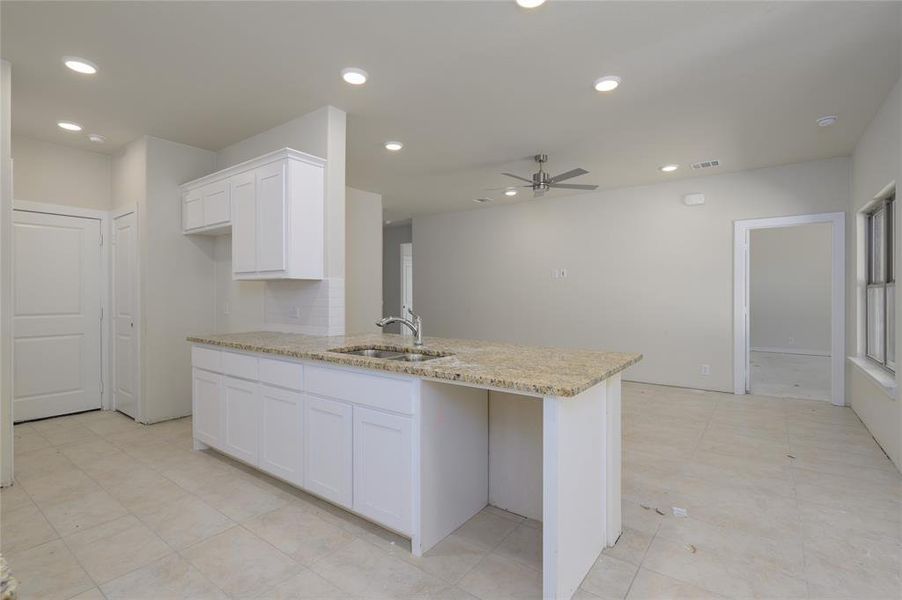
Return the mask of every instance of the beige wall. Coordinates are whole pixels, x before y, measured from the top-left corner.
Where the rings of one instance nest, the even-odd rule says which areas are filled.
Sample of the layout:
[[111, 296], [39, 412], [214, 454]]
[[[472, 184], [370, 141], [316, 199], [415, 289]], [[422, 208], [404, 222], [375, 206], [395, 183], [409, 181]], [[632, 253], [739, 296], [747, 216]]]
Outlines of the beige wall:
[[751, 230], [750, 237], [750, 342], [752, 349], [793, 352], [803, 354], [830, 354], [831, 326], [831, 259], [832, 237], [831, 224], [813, 224], [804, 226]]
[[111, 194], [111, 158], [107, 155], [14, 135], [11, 146], [14, 163], [14, 199], [20, 200], [55, 204], [102, 210], [109, 210], [113, 205]]
[[346, 197], [346, 333], [353, 334], [380, 331], [373, 323], [380, 318], [382, 305], [382, 251], [383, 243], [382, 232], [382, 195], [347, 187]]
[[[853, 170], [850, 212], [848, 252], [850, 269], [847, 301], [848, 351], [850, 356], [863, 355], [864, 333], [863, 302], [860, 296], [861, 284], [864, 280], [863, 261], [863, 231], [859, 228], [860, 209], [873, 200], [874, 196], [892, 182], [902, 181], [900, 142], [902, 135], [902, 83], [897, 83], [857, 144], [853, 157]], [[892, 397], [870, 377], [850, 362], [847, 366], [848, 380], [848, 393], [852, 407], [897, 466], [902, 469], [902, 405], [898, 392]], [[896, 210], [894, 231], [902, 233], [902, 218]], [[902, 244], [896, 244], [896, 264], [902, 264]], [[902, 296], [896, 295], [896, 315], [902, 314]], [[900, 339], [902, 329], [897, 319], [896, 340]]]
[[[732, 391], [733, 221], [739, 219], [796, 215], [846, 210], [849, 196], [850, 160], [842, 158], [558, 198], [549, 198], [463, 212], [420, 217], [413, 219], [414, 271], [414, 303], [430, 335], [489, 339], [536, 344], [642, 352], [646, 359], [626, 373], [628, 379], [724, 391]], [[706, 206], [684, 207], [680, 197], [692, 191], [706, 194]], [[552, 279], [552, 270], [567, 269], [567, 278]], [[701, 364], [710, 364], [710, 376], [701, 375]]]

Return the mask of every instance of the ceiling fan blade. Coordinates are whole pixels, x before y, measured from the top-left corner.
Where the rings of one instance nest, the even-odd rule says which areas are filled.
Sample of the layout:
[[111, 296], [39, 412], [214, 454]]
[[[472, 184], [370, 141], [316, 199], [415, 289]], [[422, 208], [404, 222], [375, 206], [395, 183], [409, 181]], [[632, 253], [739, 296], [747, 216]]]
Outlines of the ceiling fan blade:
[[548, 185], [552, 188], [563, 189], [593, 190], [598, 189], [597, 185], [566, 184], [552, 183]]
[[505, 172], [504, 171], [503, 175], [517, 179], [527, 182], [531, 184], [532, 180], [513, 174]]
[[551, 183], [554, 183], [589, 173], [587, 170], [581, 168], [577, 168], [566, 172], [553, 177], [550, 180]]

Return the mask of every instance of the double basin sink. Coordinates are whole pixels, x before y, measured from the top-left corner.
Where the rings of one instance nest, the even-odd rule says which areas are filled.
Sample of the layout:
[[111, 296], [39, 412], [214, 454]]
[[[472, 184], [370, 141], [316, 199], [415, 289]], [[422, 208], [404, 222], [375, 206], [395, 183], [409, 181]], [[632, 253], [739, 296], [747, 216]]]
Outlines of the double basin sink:
[[441, 353], [418, 351], [411, 351], [387, 349], [375, 347], [368, 347], [366, 348], [341, 348], [329, 350], [330, 352], [396, 361], [405, 362], [422, 362], [450, 355]]

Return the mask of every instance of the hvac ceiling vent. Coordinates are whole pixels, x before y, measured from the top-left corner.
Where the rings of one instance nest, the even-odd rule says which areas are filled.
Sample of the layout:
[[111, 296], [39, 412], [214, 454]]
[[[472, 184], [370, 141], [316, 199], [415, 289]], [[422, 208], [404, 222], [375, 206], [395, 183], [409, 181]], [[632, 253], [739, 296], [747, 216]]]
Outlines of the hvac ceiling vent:
[[720, 164], [719, 160], [709, 160], [697, 162], [691, 164], [691, 168], [695, 170], [707, 169], [709, 168], [718, 167]]

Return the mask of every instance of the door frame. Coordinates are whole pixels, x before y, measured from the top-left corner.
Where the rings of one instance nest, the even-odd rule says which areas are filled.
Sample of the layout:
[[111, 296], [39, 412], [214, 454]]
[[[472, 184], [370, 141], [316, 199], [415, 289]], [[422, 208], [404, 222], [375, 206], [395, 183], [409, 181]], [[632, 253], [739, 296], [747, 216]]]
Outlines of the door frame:
[[95, 219], [100, 221], [101, 239], [101, 308], [102, 312], [101, 323], [101, 410], [111, 410], [110, 345], [111, 333], [109, 316], [111, 303], [110, 274], [111, 257], [110, 250], [110, 215], [109, 211], [48, 203], [17, 200], [13, 199], [13, 210], [70, 217]]
[[[135, 213], [135, 266], [134, 279], [135, 283], [134, 312], [135, 321], [137, 325], [134, 334], [134, 351], [135, 399], [136, 413], [135, 420], [142, 424], [143, 414], [141, 366], [142, 344], [142, 332], [141, 271], [141, 247], [140, 240], [139, 215], [136, 205], [113, 210], [109, 213], [110, 217], [110, 248], [112, 245], [114, 224], [117, 219]], [[108, 273], [110, 288], [110, 313], [112, 314], [113, 301], [112, 296], [114, 291], [112, 286], [113, 274], [112, 251], [110, 251], [109, 269]], [[109, 410], [117, 410], [113, 402], [113, 378], [111, 373], [110, 382], [110, 403]], [[110, 325], [110, 346], [111, 351], [113, 346], [113, 337], [115, 333]], [[111, 354], [110, 361], [111, 368], [113, 359]]]
[[828, 222], [832, 228], [831, 274], [831, 402], [838, 406], [846, 405], [845, 388], [845, 212], [833, 212], [793, 216], [738, 220], [734, 222], [734, 232], [733, 349], [734, 394], [746, 395], [749, 375], [750, 338], [748, 334], [749, 320], [749, 233], [755, 229], [781, 228]]

